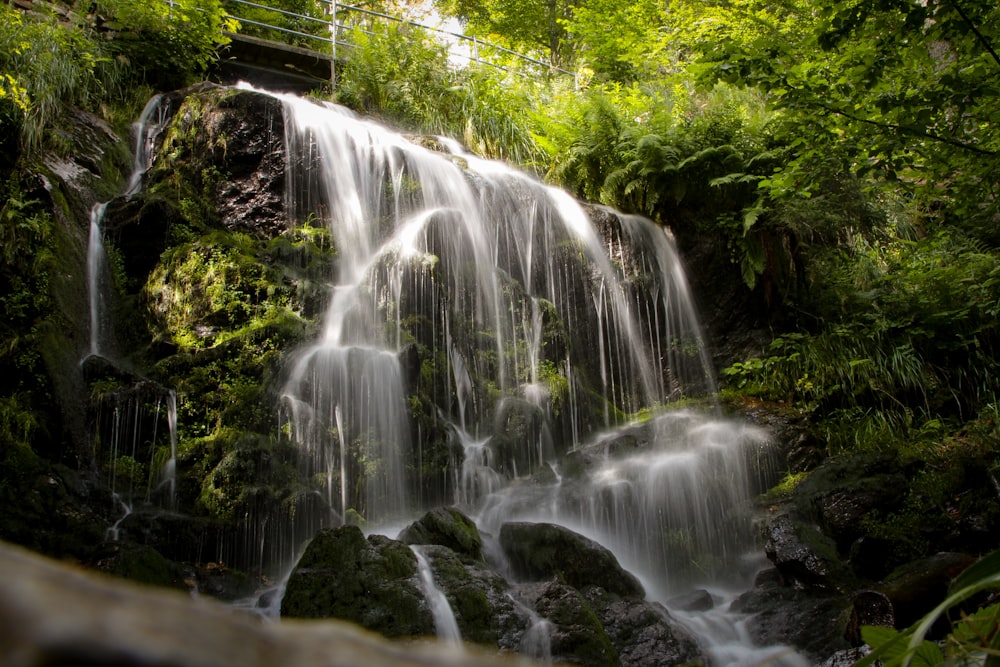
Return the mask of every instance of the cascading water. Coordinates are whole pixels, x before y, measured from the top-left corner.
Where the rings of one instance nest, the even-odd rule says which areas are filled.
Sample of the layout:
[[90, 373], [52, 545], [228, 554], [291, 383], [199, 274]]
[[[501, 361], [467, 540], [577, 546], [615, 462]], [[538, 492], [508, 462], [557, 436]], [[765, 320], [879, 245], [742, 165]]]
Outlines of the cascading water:
[[[746, 504], [768, 472], [766, 433], [713, 413], [665, 409], [673, 399], [715, 390], [704, 345], [670, 233], [644, 219], [599, 208], [586, 211], [568, 195], [503, 166], [468, 155], [446, 140], [427, 139], [434, 151], [334, 107], [280, 95], [285, 110], [287, 211], [294, 220], [326, 224], [339, 256], [320, 335], [291, 356], [281, 394], [286, 430], [302, 451], [303, 473], [323, 501], [320, 515], [304, 521], [311, 529], [363, 519], [370, 530], [410, 519], [431, 504], [458, 503], [489, 533], [512, 518], [558, 522], [604, 543], [643, 580], [650, 597], [661, 601], [694, 585], [748, 584], [756, 553]], [[532, 650], [544, 655], [545, 638], [532, 636]], [[270, 553], [288, 555], [295, 538]]]
[[[121, 523], [132, 513], [135, 503], [154, 503], [166, 509], [176, 509], [177, 408], [175, 392], [160, 388], [140, 377], [130, 386], [121, 386], [103, 393], [98, 399], [94, 441], [94, 457], [107, 476], [113, 499], [112, 515], [120, 510], [122, 514], [108, 530], [108, 538], [116, 541]], [[91, 208], [87, 258], [87, 286], [89, 306], [89, 344], [81, 362], [81, 366], [103, 370], [120, 365], [110, 306], [113, 287], [102, 226], [109, 202], [100, 202]], [[153, 158], [152, 149], [170, 114], [158, 94], [147, 103], [138, 122], [133, 125], [135, 138], [133, 170], [123, 194], [127, 198], [135, 196], [140, 190], [142, 176], [148, 169]], [[158, 426], [164, 418], [168, 427], [169, 446], [165, 449], [156, 447]], [[111, 374], [121, 375], [120, 369]]]
[[[466, 154], [444, 155], [424, 149], [344, 111], [285, 97], [290, 197], [288, 209], [301, 219], [320, 214], [329, 226], [340, 258], [322, 335], [296, 356], [283, 392], [293, 437], [309, 453], [310, 474], [324, 477], [334, 513], [359, 512], [369, 521], [382, 521], [410, 512], [416, 480], [407, 477], [406, 462], [423, 454], [424, 443], [413, 440], [410, 413], [415, 377], [404, 377], [403, 362], [418, 361], [422, 394], [433, 398], [435, 412], [475, 439], [507, 430], [507, 446], [492, 442], [494, 470], [509, 477], [529, 473], [577, 443], [579, 437], [680, 392], [691, 375], [704, 380], [702, 341], [690, 316], [677, 330], [656, 328], [682, 310], [672, 301], [682, 286], [658, 271], [652, 286], [638, 283], [644, 272], [670, 244], [663, 230], [644, 230], [650, 239], [659, 234], [651, 253], [625, 242], [639, 222], [607, 215], [608, 223], [619, 227], [614, 259], [581, 207], [565, 193]], [[513, 443], [514, 421], [530, 429], [530, 448]], [[652, 317], [650, 325], [641, 324], [637, 304]]]
[[412, 548], [417, 560], [418, 573], [421, 581], [421, 587], [427, 600], [433, 617], [438, 638], [449, 643], [460, 645], [461, 641], [461, 634], [454, 613], [446, 596], [436, 585], [429, 560], [420, 547], [414, 546]]

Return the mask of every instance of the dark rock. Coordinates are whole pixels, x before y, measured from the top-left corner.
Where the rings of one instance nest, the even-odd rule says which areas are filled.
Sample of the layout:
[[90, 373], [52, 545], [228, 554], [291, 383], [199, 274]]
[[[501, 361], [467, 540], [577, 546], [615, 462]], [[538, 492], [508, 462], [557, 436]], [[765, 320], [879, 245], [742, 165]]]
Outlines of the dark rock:
[[747, 631], [758, 646], [791, 645], [814, 662], [821, 661], [836, 652], [851, 647], [844, 637], [851, 606], [851, 597], [810, 589], [784, 585], [773, 573], [759, 577], [754, 588], [740, 596], [731, 605], [731, 611], [749, 615], [746, 624]]
[[167, 559], [152, 547], [141, 545], [123, 543], [111, 545], [110, 554], [98, 562], [98, 567], [105, 572], [140, 583], [187, 590], [193, 578], [193, 571]]
[[346, 526], [341, 528], [321, 530], [311, 542], [289, 578], [281, 608], [282, 617], [313, 618], [338, 618], [352, 621], [389, 637], [434, 635], [434, 622], [417, 583], [416, 557], [410, 548], [400, 542], [377, 535], [366, 538], [357, 526]]
[[895, 618], [892, 603], [886, 595], [876, 591], [861, 591], [854, 597], [851, 613], [845, 633], [845, 638], [853, 646], [857, 647], [864, 644], [861, 635], [861, 627], [866, 626], [878, 626], [891, 628], [895, 626]]
[[227, 96], [219, 102], [215, 112], [205, 125], [210, 137], [223, 137], [225, 142], [220, 153], [220, 166], [226, 176], [217, 184], [215, 196], [222, 222], [228, 229], [250, 233], [270, 238], [288, 229], [289, 221], [285, 211], [285, 168], [284, 119], [281, 101], [270, 96], [245, 91]]
[[580, 592], [571, 587], [553, 581], [523, 588], [519, 591], [523, 601], [551, 624], [550, 630], [551, 656], [554, 662], [562, 661], [589, 666], [615, 666], [620, 664], [618, 654], [595, 611]]
[[558, 525], [542, 523], [509, 522], [500, 527], [499, 541], [508, 559], [514, 576], [531, 582], [553, 577], [579, 589], [589, 586], [598, 586], [610, 592], [626, 597], [644, 597], [644, 591], [638, 580], [620, 566], [613, 554], [603, 546], [585, 537]]
[[833, 542], [813, 526], [800, 520], [793, 513], [779, 513], [768, 518], [765, 528], [766, 538], [765, 553], [786, 581], [802, 586], [809, 586], [838, 591], [848, 590], [853, 583], [849, 572], [839, 559]]
[[685, 630], [672, 621], [668, 612], [661, 605], [641, 600], [616, 598], [597, 588], [589, 588], [584, 595], [599, 618], [604, 629], [619, 655], [619, 666], [652, 667], [699, 662], [703, 660], [696, 642]]
[[849, 563], [853, 571], [859, 576], [875, 581], [882, 579], [888, 574], [892, 567], [892, 560], [889, 555], [893, 553], [893, 543], [889, 540], [872, 536], [864, 536], [857, 539], [851, 546], [849, 552]]
[[847, 553], [852, 543], [863, 535], [861, 519], [874, 510], [888, 512], [899, 505], [905, 497], [908, 481], [893, 457], [880, 455], [855, 455], [831, 458], [816, 469], [797, 487], [793, 495], [800, 510], [814, 519], [826, 534], [832, 537], [841, 553]]
[[434, 576], [435, 584], [445, 595], [453, 612], [463, 640], [513, 651], [518, 649], [521, 637], [529, 623], [528, 614], [519, 608], [507, 593], [508, 583], [498, 574], [459, 556], [448, 548], [434, 545], [419, 547], [427, 560]]
[[821, 667], [852, 667], [864, 658], [871, 653], [871, 648], [866, 645], [859, 647], [855, 647], [838, 651], [827, 658], [821, 665]]
[[707, 611], [715, 607], [715, 603], [713, 597], [709, 592], [703, 589], [699, 589], [688, 593], [672, 597], [666, 603], [668, 608], [686, 611]]
[[896, 626], [900, 628], [908, 627], [932, 609], [946, 597], [950, 581], [975, 561], [974, 557], [960, 553], [943, 552], [906, 565], [893, 572], [880, 589], [891, 602], [896, 618]]
[[475, 561], [482, 561], [482, 539], [474, 522], [455, 508], [438, 508], [428, 512], [421, 518], [404, 529], [399, 535], [398, 539], [408, 545], [438, 545], [446, 547], [459, 555]]
[[125, 516], [118, 525], [118, 539], [153, 547], [167, 558], [175, 561], [200, 563], [208, 560], [209, 556], [218, 552], [218, 537], [219, 528], [206, 518], [159, 511], [146, 511], [140, 509]]

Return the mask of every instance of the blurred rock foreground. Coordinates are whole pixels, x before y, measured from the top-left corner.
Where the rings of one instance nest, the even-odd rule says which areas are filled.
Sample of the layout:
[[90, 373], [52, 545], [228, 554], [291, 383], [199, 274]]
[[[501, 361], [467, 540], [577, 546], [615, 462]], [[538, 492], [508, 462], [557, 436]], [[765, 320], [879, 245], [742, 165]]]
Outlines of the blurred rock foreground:
[[74, 667], [104, 665], [118, 667], [331, 667], [432, 665], [441, 666], [475, 665], [484, 667], [534, 664], [528, 659], [488, 655], [433, 642], [395, 643], [351, 625], [335, 621], [299, 621], [267, 622], [211, 600], [190, 598], [181, 593], [142, 587], [82, 570], [0, 542], [0, 665], [7, 667]]

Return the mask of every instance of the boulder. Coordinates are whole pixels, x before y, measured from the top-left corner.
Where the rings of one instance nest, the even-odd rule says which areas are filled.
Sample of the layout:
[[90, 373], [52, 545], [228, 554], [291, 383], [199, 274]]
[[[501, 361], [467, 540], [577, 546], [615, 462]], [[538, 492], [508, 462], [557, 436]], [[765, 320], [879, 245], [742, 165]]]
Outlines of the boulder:
[[838, 557], [834, 542], [812, 525], [790, 512], [780, 512], [769, 517], [765, 526], [765, 553], [786, 582], [823, 589], [843, 592], [852, 586], [850, 574]]
[[289, 577], [281, 607], [281, 616], [296, 618], [337, 618], [352, 621], [388, 637], [408, 637], [435, 634], [434, 622], [418, 584], [416, 555], [403, 543], [378, 535], [366, 537], [357, 526], [345, 526], [340, 528], [321, 530], [312, 540]]
[[625, 597], [644, 597], [644, 590], [637, 578], [622, 568], [613, 554], [606, 548], [590, 539], [561, 526], [545, 523], [510, 522], [502, 525], [499, 535], [499, 542], [509, 562], [513, 576], [528, 581], [539, 581], [552, 578], [579, 589], [589, 586], [597, 586], [609, 592]]
[[483, 561], [482, 539], [474, 522], [457, 509], [441, 507], [430, 511], [418, 520], [407, 527], [399, 534], [398, 539], [407, 545], [438, 545], [446, 547], [460, 556], [475, 561]]
[[853, 647], [859, 647], [864, 645], [860, 629], [865, 626], [878, 626], [891, 628], [895, 626], [895, 617], [892, 604], [887, 596], [877, 591], [866, 590], [860, 592], [854, 596], [849, 620], [845, 633], [845, 639], [850, 642]]
[[684, 611], [696, 611], [701, 612], [710, 610], [714, 608], [715, 604], [712, 594], [702, 588], [691, 592], [671, 597], [666, 603], [669, 608]]
[[661, 605], [643, 600], [616, 598], [597, 588], [589, 588], [584, 595], [601, 622], [603, 628], [619, 655], [619, 664], [623, 667], [657, 667], [661, 665], [696, 664], [705, 662], [695, 641], [688, 632], [674, 622], [665, 608]]
[[431, 545], [419, 547], [430, 566], [437, 588], [443, 592], [448, 601], [464, 641], [486, 645], [512, 651], [518, 650], [522, 635], [530, 623], [529, 614], [517, 605], [507, 592], [508, 584], [500, 575], [477, 563], [468, 561], [446, 547]]
[[730, 607], [731, 611], [747, 615], [746, 630], [758, 646], [787, 645], [793, 646], [814, 663], [821, 662], [838, 651], [849, 649], [851, 644], [844, 637], [851, 607], [851, 597], [808, 587], [786, 585], [777, 569], [768, 569], [759, 574], [753, 588], [736, 599]]
[[486, 654], [469, 647], [460, 650], [433, 642], [419, 645], [393, 643], [350, 624], [330, 620], [265, 623], [258, 618], [212, 600], [161, 589], [146, 588], [49, 560], [17, 547], [0, 542], [0, 638], [0, 663], [8, 667], [35, 667], [39, 665], [113, 665], [117, 667], [331, 667], [481, 666], [526, 665], [530, 662]]
[[618, 653], [594, 610], [583, 595], [572, 587], [553, 581], [523, 587], [519, 592], [522, 601], [550, 623], [549, 634], [551, 657], [554, 662], [567, 662], [589, 667], [616, 666], [620, 665]]
[[873, 510], [887, 512], [898, 506], [905, 497], [908, 486], [907, 478], [893, 457], [882, 455], [859, 454], [832, 458], [813, 471], [795, 490], [794, 497], [799, 510], [814, 519], [824, 532], [834, 540], [841, 553], [847, 553], [852, 543], [864, 535], [861, 520]]
[[[946, 597], [951, 580], [975, 561], [972, 556], [960, 553], [943, 552], [908, 564], [894, 571], [881, 587], [881, 591], [891, 601], [897, 627], [902, 628], [910, 626], [932, 609]], [[946, 622], [942, 621], [945, 625], [942, 630], [946, 629]]]

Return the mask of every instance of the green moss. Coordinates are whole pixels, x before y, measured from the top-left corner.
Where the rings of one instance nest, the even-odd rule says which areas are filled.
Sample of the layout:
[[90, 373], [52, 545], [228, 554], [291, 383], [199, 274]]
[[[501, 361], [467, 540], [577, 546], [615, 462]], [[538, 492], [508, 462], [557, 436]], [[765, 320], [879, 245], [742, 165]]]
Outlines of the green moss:
[[786, 473], [784, 479], [766, 492], [761, 499], [764, 502], [774, 502], [790, 498], [795, 490], [808, 476], [810, 472], [804, 471], [796, 473]]

